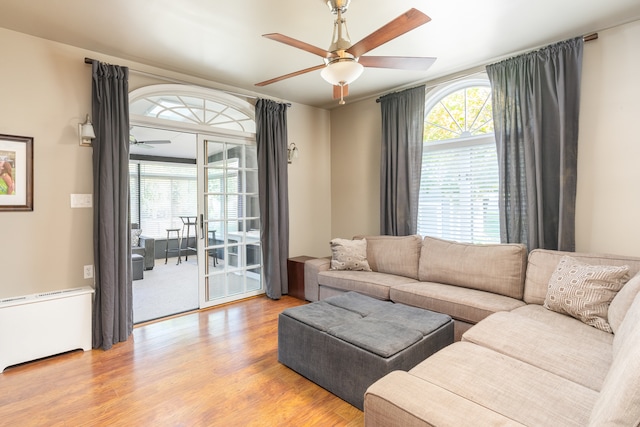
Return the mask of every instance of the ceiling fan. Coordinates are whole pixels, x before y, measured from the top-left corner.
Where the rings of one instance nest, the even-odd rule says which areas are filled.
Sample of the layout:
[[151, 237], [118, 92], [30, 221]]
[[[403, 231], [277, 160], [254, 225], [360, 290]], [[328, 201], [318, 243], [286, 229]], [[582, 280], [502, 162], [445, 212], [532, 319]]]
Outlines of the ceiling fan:
[[363, 71], [364, 67], [415, 70], [427, 70], [437, 58], [429, 57], [382, 56], [362, 56], [368, 52], [389, 41], [414, 29], [430, 21], [430, 17], [418, 10], [413, 8], [380, 28], [355, 44], [351, 44], [346, 25], [346, 21], [342, 16], [347, 10], [350, 0], [323, 0], [329, 7], [332, 14], [337, 15], [334, 25], [332, 41], [328, 51], [278, 33], [263, 34], [265, 37], [317, 55], [323, 58], [324, 64], [308, 68], [258, 83], [255, 86], [265, 86], [289, 78], [317, 70], [322, 69], [321, 76], [328, 82], [333, 85], [333, 99], [340, 99], [340, 104], [344, 104], [344, 97], [348, 95], [348, 85], [357, 79]]
[[132, 135], [130, 135], [130, 139], [129, 141], [131, 146], [138, 146], [146, 148], [153, 148], [153, 146], [151, 145], [162, 144], [169, 144], [172, 142], [169, 140], [138, 140]]

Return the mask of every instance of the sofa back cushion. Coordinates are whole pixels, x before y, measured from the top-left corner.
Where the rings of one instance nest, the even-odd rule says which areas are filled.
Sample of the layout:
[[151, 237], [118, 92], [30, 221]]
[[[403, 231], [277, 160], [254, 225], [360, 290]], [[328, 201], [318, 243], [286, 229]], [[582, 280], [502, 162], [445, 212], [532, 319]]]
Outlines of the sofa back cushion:
[[640, 426], [640, 364], [640, 315], [640, 294], [638, 294], [626, 314], [619, 331], [614, 337], [613, 360], [591, 414], [589, 426]]
[[596, 265], [629, 266], [628, 274], [630, 278], [640, 271], [640, 258], [620, 256], [558, 251], [542, 249], [536, 249], [529, 252], [524, 289], [524, 301], [529, 304], [543, 304], [548, 291], [549, 281], [563, 256], [569, 256], [585, 264]]
[[425, 237], [422, 246], [419, 268], [419, 280], [453, 285], [490, 292], [522, 300], [527, 254], [526, 246], [519, 244], [473, 244], [461, 243], [429, 237]]
[[377, 272], [398, 275], [418, 280], [418, 268], [422, 239], [421, 237], [416, 235], [408, 236], [381, 236], [368, 236], [364, 237], [367, 242], [367, 260], [372, 270]]

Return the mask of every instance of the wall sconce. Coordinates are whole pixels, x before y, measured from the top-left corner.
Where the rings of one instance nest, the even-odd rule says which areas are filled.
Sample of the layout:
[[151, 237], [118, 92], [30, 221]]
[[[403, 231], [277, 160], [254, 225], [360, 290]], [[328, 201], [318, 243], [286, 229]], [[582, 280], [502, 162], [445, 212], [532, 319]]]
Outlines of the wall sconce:
[[87, 113], [86, 120], [84, 123], [78, 124], [79, 140], [79, 146], [92, 146], [92, 141], [96, 136], [91, 122]]
[[288, 163], [291, 164], [293, 159], [299, 157], [299, 151], [294, 142], [288, 145]]

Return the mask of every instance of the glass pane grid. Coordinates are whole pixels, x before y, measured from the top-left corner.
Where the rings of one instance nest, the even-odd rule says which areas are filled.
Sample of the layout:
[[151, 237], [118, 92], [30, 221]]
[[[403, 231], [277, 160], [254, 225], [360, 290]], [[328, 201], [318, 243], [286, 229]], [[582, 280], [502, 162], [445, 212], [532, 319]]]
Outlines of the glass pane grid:
[[216, 142], [206, 149], [208, 164], [205, 168], [207, 180], [205, 198], [207, 209], [206, 227], [209, 233], [207, 249], [211, 255], [206, 277], [208, 290], [208, 298], [223, 300], [232, 295], [237, 295], [262, 289], [261, 272], [261, 252], [259, 242], [259, 212], [257, 208], [257, 168], [246, 168], [246, 164], [255, 165], [255, 150], [247, 150], [245, 145], [220, 142]]

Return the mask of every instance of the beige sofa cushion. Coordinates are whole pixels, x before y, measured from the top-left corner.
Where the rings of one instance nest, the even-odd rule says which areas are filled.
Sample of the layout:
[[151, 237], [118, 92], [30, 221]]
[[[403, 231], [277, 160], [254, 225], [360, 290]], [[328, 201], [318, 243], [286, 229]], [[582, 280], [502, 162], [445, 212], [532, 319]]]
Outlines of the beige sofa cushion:
[[570, 256], [562, 256], [550, 279], [547, 294], [543, 305], [547, 309], [571, 316], [580, 320], [586, 324], [609, 333], [613, 332], [609, 324], [607, 315], [610, 303], [628, 279], [628, 266], [591, 265], [579, 261]]
[[608, 321], [614, 333], [618, 330], [628, 310], [636, 296], [640, 291], [640, 273], [638, 273], [628, 281], [612, 300], [608, 310]]
[[451, 285], [427, 282], [417, 282], [398, 285], [391, 287], [389, 295], [392, 301], [443, 313], [449, 314], [453, 319], [475, 324], [489, 315], [499, 311], [511, 310], [524, 305], [522, 301], [512, 298], [488, 292]]
[[[390, 296], [389, 289], [393, 286], [416, 282], [414, 279], [401, 276], [375, 272], [353, 271], [333, 271], [329, 270], [318, 273], [318, 282], [321, 287], [328, 287], [342, 291], [355, 291], [379, 299], [389, 300]], [[319, 293], [322, 294], [322, 289]]]
[[[466, 342], [459, 342], [446, 347], [428, 358], [408, 372], [413, 375], [515, 421], [530, 426], [586, 426], [592, 408], [598, 396], [597, 392], [541, 369], [487, 348]], [[459, 414], [458, 422], [450, 425], [482, 425], [471, 423], [457, 407], [450, 407], [449, 411]], [[430, 395], [421, 395], [426, 407], [432, 399]]]
[[572, 317], [547, 310], [538, 305], [529, 305], [510, 312], [500, 312], [487, 317], [465, 333], [462, 340], [478, 344], [545, 370], [596, 391], [600, 390], [612, 362], [612, 349], [613, 335], [591, 327]]
[[411, 236], [366, 236], [367, 246], [367, 259], [372, 270], [377, 272], [398, 275], [418, 280], [418, 266], [422, 241], [422, 237], [415, 235]]
[[419, 275], [419, 281], [441, 283], [455, 285], [485, 291], [518, 299], [522, 299], [527, 253], [525, 245], [516, 244], [504, 244], [484, 245], [460, 243], [438, 239], [430, 237], [424, 237], [420, 258]]
[[403, 371], [393, 371], [370, 386], [365, 393], [364, 406], [364, 426], [377, 427], [399, 426], [406, 427], [449, 426], [460, 426], [464, 425], [483, 426], [520, 427], [524, 425], [469, 400], [443, 388]]
[[620, 327], [620, 333], [614, 337], [614, 360], [605, 380], [598, 399], [595, 404], [588, 425], [592, 427], [613, 426], [640, 426], [640, 293], [635, 299]]
[[529, 252], [524, 291], [524, 301], [529, 304], [543, 304], [547, 293], [549, 281], [559, 262], [562, 256], [568, 255], [584, 263], [595, 265], [612, 265], [616, 266], [629, 265], [629, 277], [633, 276], [640, 271], [640, 258], [609, 255], [588, 254], [541, 249], [536, 249]]

